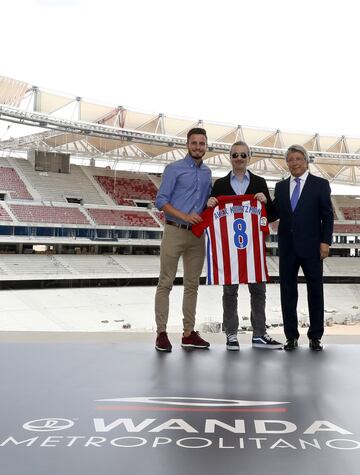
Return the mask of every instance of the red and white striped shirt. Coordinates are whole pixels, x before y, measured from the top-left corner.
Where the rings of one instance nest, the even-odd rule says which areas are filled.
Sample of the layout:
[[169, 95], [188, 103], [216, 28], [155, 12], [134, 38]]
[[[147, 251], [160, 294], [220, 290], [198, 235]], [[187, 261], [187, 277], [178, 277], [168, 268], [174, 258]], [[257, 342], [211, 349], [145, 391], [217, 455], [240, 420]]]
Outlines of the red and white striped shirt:
[[252, 195], [239, 195], [235, 196], [217, 196], [218, 204], [215, 208], [207, 208], [201, 215], [204, 221], [192, 227], [192, 232], [200, 238], [205, 229], [206, 237], [207, 263], [207, 284], [226, 285], [241, 283], [252, 283], [268, 281], [269, 279], [266, 262], [265, 237], [269, 234], [269, 230], [265, 207]]

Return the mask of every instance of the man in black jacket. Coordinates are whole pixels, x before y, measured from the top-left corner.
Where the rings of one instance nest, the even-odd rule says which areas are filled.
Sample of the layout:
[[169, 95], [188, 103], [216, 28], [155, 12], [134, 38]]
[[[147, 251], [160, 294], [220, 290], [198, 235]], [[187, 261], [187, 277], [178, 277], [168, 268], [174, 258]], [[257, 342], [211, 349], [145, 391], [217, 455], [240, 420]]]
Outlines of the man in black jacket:
[[[226, 176], [215, 181], [207, 206], [215, 207], [217, 203], [216, 196], [222, 196], [252, 194], [265, 205], [269, 222], [274, 221], [276, 212], [271, 199], [265, 179], [254, 174], [247, 170], [251, 155], [249, 147], [244, 141], [238, 141], [233, 144], [230, 151], [230, 156], [232, 167], [232, 171]], [[249, 283], [248, 286], [250, 294], [251, 312], [250, 317], [253, 330], [252, 346], [256, 348], [273, 349], [278, 349], [282, 348], [282, 344], [272, 339], [266, 332], [266, 317], [265, 313], [266, 291], [265, 281], [257, 283]], [[237, 337], [239, 323], [238, 312], [238, 284], [223, 285], [223, 322], [227, 339], [225, 347], [229, 350], [239, 350], [239, 343]]]

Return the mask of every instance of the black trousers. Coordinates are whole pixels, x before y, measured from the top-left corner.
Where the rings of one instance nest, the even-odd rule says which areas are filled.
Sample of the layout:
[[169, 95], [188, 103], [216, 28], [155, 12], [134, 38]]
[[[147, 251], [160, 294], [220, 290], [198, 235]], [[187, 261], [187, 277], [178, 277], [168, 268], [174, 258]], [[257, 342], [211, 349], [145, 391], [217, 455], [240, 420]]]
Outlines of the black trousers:
[[298, 294], [298, 285], [297, 280], [300, 267], [302, 268], [306, 281], [310, 326], [307, 334], [309, 339], [320, 339], [324, 331], [324, 305], [323, 282], [323, 261], [318, 257], [302, 258], [291, 252], [291, 253], [280, 256], [279, 265], [281, 302], [285, 336], [287, 339], [294, 338], [299, 338], [297, 310]]

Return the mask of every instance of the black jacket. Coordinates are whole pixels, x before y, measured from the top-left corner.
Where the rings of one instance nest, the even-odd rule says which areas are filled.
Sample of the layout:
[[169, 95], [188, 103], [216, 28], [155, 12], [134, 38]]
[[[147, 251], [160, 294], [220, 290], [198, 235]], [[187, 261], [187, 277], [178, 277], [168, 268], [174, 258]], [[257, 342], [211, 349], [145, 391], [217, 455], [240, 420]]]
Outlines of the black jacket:
[[[269, 223], [277, 220], [277, 214], [266, 183], [265, 179], [249, 171], [250, 181], [248, 187], [246, 190], [246, 194], [255, 194], [261, 192], [265, 195], [267, 199], [267, 203], [265, 206]], [[231, 186], [230, 180], [231, 176], [231, 172], [224, 177], [217, 179], [214, 184], [212, 189], [211, 196], [215, 197], [220, 196], [226, 196], [237, 195]]]

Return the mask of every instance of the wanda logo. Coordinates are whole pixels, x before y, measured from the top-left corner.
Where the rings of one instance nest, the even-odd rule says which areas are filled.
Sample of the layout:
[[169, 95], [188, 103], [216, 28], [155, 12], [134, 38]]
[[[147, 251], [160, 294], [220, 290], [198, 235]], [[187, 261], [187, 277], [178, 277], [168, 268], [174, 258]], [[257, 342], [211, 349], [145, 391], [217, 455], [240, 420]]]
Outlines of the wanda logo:
[[25, 430], [39, 432], [48, 432], [59, 431], [67, 429], [73, 426], [75, 424], [72, 420], [60, 418], [46, 418], [40, 419], [30, 421], [24, 424], [23, 427]]

